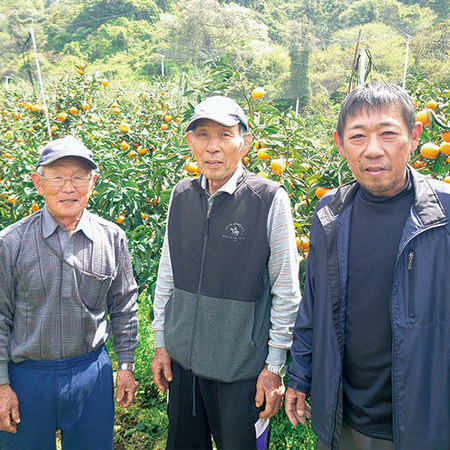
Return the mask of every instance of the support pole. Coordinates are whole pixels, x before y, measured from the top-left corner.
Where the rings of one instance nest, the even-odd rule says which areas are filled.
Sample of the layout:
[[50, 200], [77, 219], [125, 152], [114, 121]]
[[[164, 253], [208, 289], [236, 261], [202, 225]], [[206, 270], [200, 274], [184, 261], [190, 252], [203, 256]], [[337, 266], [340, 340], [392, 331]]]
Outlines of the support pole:
[[360, 52], [360, 84], [362, 84], [365, 82], [366, 58], [366, 51], [365, 49], [361, 49]]
[[409, 48], [410, 36], [407, 35], [406, 50], [404, 68], [403, 79], [402, 88], [405, 89], [406, 81], [407, 68], [408, 64]]
[[51, 130], [48, 113], [43, 85], [40, 69], [37, 51], [35, 38], [34, 33], [34, 29], [30, 27], [29, 32], [32, 40], [35, 57], [37, 71], [41, 94], [46, 120], [47, 128], [50, 139], [51, 141], [52, 137]]

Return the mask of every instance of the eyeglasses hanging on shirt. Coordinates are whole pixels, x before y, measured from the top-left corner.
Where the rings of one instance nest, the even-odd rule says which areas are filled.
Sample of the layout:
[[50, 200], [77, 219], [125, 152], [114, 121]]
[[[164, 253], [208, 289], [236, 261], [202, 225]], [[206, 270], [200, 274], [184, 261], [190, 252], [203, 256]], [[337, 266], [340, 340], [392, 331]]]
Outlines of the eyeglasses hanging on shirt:
[[[113, 279], [114, 276], [98, 274], [78, 267], [74, 265], [69, 262], [54, 249], [48, 242], [43, 233], [42, 216], [42, 211], [40, 215], [40, 220], [39, 229], [41, 238], [45, 244], [52, 252], [57, 258], [67, 265], [76, 270], [86, 275], [93, 277], [98, 280], [103, 282], [108, 279]], [[72, 184], [76, 185], [72, 181]], [[57, 178], [62, 178], [61, 176]], [[64, 181], [65, 184], [65, 178]]]

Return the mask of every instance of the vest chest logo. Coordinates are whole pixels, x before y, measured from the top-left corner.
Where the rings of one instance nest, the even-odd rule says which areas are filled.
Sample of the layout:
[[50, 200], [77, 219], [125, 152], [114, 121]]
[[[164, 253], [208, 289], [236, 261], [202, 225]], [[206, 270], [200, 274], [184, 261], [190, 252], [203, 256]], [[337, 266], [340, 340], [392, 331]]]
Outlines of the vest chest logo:
[[230, 241], [236, 242], [245, 240], [245, 230], [243, 226], [239, 223], [235, 222], [226, 226], [224, 233], [222, 237], [225, 239], [232, 240]]

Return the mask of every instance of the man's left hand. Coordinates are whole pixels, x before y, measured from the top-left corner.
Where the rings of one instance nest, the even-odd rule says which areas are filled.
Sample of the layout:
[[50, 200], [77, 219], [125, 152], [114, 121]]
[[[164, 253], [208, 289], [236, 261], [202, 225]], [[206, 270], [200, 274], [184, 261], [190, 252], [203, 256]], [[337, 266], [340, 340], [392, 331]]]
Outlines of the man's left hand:
[[117, 386], [116, 401], [121, 407], [125, 408], [129, 407], [134, 400], [138, 382], [137, 384], [132, 372], [128, 370], [118, 370], [117, 374], [116, 383]]
[[263, 369], [258, 378], [256, 388], [255, 405], [260, 408], [265, 402], [265, 409], [261, 411], [259, 417], [265, 419], [269, 419], [280, 409], [282, 402], [285, 390], [284, 384], [281, 377], [265, 369]]

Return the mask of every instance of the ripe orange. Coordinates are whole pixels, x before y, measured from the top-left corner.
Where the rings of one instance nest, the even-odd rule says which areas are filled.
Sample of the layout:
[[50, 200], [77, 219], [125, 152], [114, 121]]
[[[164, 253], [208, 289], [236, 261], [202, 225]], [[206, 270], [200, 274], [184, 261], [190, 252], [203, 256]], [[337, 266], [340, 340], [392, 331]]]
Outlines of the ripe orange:
[[74, 106], [72, 106], [69, 110], [70, 113], [73, 114], [73, 115], [78, 113], [78, 108]]
[[149, 198], [151, 197], [147, 198], [147, 201], [148, 199], [150, 205], [152, 206], [156, 206], [158, 204], [158, 200], [155, 196], [155, 198]]
[[17, 120], [20, 118], [19, 114], [17, 113], [13, 113], [13, 118]]
[[426, 107], [433, 110], [437, 107], [437, 102], [434, 100], [433, 99], [429, 100], [426, 104]]
[[129, 153], [128, 151], [128, 157], [131, 158], [136, 158], [137, 156], [137, 154], [132, 150], [131, 149]]
[[421, 155], [425, 158], [431, 159], [435, 159], [438, 155], [440, 150], [439, 151], [439, 146], [430, 142], [426, 142], [421, 148], [420, 151]]
[[275, 159], [271, 161], [271, 168], [274, 174], [278, 175], [282, 175], [284, 172], [286, 168], [286, 161], [283, 159]]
[[170, 115], [165, 115], [164, 118], [165, 122], [167, 123], [171, 121], [172, 120], [172, 116]]
[[254, 89], [251, 94], [254, 99], [258, 99], [262, 98], [265, 94], [265, 90], [261, 87], [258, 87]]
[[424, 125], [422, 126], [426, 126], [429, 125], [430, 121], [429, 114], [427, 109], [426, 109], [419, 111], [416, 116], [417, 121], [421, 122]]
[[89, 109], [89, 104], [85, 102], [81, 104], [81, 106], [84, 111], [87, 111], [85, 110]]
[[270, 159], [270, 154], [263, 150], [258, 150], [257, 154], [257, 158], [261, 160], [266, 160]]
[[422, 159], [418, 159], [420, 160], [415, 161], [412, 165], [413, 168], [418, 169], [424, 167], [425, 167], [426, 164], [424, 160]]
[[57, 119], [62, 122], [63, 122], [67, 119], [68, 115], [67, 113], [63, 112], [62, 112], [57, 115]]
[[82, 75], [84, 73], [82, 69], [79, 68], [75, 71], [80, 75]]
[[36, 203], [32, 203], [31, 208], [33, 212], [34, 210], [34, 212], [39, 210], [40, 208], [38, 204]]
[[145, 213], [141, 212], [141, 219], [143, 220], [147, 219], [147, 215]]
[[119, 215], [116, 219], [116, 223], [120, 224], [124, 224], [123, 223], [125, 219], [125, 215], [121, 214], [119, 214]]
[[322, 187], [320, 186], [315, 190], [315, 194], [318, 199], [320, 199], [323, 195], [329, 191], [330, 191], [330, 188]]
[[81, 62], [79, 63], [78, 64], [78, 68], [80, 69], [84, 69], [86, 66], [86, 64]]
[[16, 197], [13, 195], [9, 196], [8, 196], [7, 200], [9, 204], [13, 204], [16, 200]]
[[113, 110], [113, 114], [117, 115], [118, 114], [120, 113], [120, 109], [118, 108], [114, 108]]
[[125, 122], [122, 122], [119, 127], [119, 128], [122, 132], [127, 133], [130, 129], [129, 125]]
[[450, 176], [446, 176], [443, 180], [445, 182], [450, 183]]
[[187, 172], [190, 173], [197, 173], [198, 171], [198, 167], [197, 163], [193, 162], [187, 162], [184, 167]]
[[442, 140], [446, 142], [450, 142], [450, 130], [446, 131], [445, 131], [441, 133]]
[[249, 165], [250, 161], [250, 158], [246, 156], [243, 158], [243, 160], [245, 165]]
[[450, 155], [450, 142], [442, 142], [439, 148], [442, 153], [446, 155]]
[[148, 152], [148, 148], [139, 146], [136, 151], [137, 151], [138, 154], [143, 155]]
[[166, 123], [162, 123], [164, 124], [161, 124], [161, 128], [162, 130], [166, 130], [168, 129], [168, 125]]
[[296, 242], [297, 248], [298, 250], [302, 250], [303, 253], [305, 253], [309, 251], [309, 238], [306, 236], [301, 236], [296, 238]]
[[10, 159], [8, 158], [12, 158], [12, 155], [9, 153], [3, 153], [3, 155], [4, 157]]
[[121, 149], [123, 150], [127, 150], [129, 148], [129, 144], [125, 141], [122, 141], [120, 144]]
[[36, 104], [33, 104], [31, 108], [32, 112], [37, 112], [41, 110], [41, 106], [40, 106]]
[[106, 79], [102, 79], [101, 83], [104, 87], [108, 87], [109, 85], [109, 81]]

